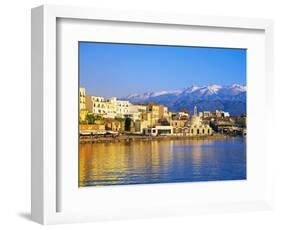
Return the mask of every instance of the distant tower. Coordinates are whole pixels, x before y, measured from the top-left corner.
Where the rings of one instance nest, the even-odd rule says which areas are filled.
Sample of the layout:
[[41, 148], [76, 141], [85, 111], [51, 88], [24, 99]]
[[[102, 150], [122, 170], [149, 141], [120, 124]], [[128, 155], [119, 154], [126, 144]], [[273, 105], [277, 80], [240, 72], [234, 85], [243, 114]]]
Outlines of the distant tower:
[[194, 106], [194, 116], [197, 116], [197, 106]]

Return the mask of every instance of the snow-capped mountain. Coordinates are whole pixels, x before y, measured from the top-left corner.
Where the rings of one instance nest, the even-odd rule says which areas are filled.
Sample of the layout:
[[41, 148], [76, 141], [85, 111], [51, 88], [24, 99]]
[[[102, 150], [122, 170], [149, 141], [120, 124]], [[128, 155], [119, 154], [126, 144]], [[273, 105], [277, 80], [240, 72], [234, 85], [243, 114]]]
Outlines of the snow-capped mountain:
[[172, 91], [164, 91], [154, 92], [139, 94], [131, 94], [126, 97], [128, 99], [138, 99], [143, 100], [164, 95], [171, 94], [177, 95], [181, 93], [183, 91], [179, 90], [174, 90]]
[[131, 94], [124, 98], [134, 103], [143, 103], [154, 102], [165, 105], [172, 111], [178, 111], [181, 109], [186, 108], [191, 111], [195, 104], [200, 111], [207, 111], [222, 110], [229, 111], [233, 115], [239, 115], [246, 112], [246, 92], [247, 90], [245, 85], [234, 84], [229, 86], [223, 86], [213, 84], [215, 85], [199, 86], [193, 86], [177, 90], [153, 92], [146, 93], [140, 94]]

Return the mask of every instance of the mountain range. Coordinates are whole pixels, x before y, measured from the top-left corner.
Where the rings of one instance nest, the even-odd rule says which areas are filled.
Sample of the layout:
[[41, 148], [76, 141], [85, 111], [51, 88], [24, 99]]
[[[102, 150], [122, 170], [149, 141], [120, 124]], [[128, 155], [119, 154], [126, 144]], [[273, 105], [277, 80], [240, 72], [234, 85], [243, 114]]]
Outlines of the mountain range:
[[146, 93], [140, 94], [131, 94], [122, 99], [128, 100], [132, 103], [146, 103], [153, 102], [167, 106], [169, 110], [174, 112], [179, 111], [183, 109], [186, 109], [191, 112], [196, 104], [198, 111], [210, 111], [221, 110], [229, 112], [232, 115], [240, 115], [246, 113], [246, 94], [247, 90], [245, 85], [234, 84], [229, 86], [215, 85], [195, 86], [195, 85], [185, 88], [177, 90], [173, 90], [153, 92]]

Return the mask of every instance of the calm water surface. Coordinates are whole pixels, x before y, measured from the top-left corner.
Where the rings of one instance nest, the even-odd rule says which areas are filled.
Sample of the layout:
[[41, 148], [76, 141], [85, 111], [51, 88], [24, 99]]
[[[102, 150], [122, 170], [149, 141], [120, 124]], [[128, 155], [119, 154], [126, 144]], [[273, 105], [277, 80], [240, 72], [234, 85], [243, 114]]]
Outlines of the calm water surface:
[[80, 186], [94, 186], [109, 185], [132, 184], [164, 183], [173, 182], [215, 181], [216, 180], [239, 180], [246, 179], [246, 139], [242, 137], [232, 137], [234, 138], [203, 140], [174, 140], [138, 141], [130, 143], [86, 144], [80, 144]]

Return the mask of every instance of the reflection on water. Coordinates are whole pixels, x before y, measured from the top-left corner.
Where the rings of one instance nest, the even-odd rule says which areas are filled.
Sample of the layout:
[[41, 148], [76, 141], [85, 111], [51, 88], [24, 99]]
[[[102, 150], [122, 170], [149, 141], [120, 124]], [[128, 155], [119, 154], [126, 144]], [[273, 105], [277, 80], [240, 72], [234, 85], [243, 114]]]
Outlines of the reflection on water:
[[237, 180], [246, 179], [246, 143], [244, 138], [237, 137], [217, 140], [173, 140], [139, 141], [128, 143], [116, 143], [80, 144], [80, 186], [93, 186], [123, 184], [138, 184], [157, 183], [180, 182], [227, 180]]

